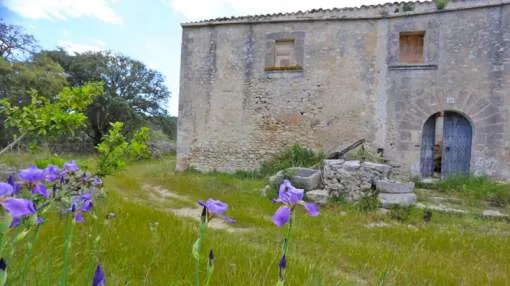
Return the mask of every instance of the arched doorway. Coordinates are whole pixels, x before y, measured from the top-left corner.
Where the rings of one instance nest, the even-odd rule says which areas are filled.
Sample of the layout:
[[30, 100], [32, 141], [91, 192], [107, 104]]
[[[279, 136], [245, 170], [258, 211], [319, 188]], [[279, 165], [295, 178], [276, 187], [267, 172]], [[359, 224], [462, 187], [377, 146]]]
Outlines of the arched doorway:
[[422, 177], [445, 177], [453, 175], [468, 175], [470, 167], [472, 136], [472, 128], [468, 119], [459, 113], [446, 110], [443, 114], [437, 113], [428, 118], [423, 127], [421, 151], [421, 157], [420, 168]]

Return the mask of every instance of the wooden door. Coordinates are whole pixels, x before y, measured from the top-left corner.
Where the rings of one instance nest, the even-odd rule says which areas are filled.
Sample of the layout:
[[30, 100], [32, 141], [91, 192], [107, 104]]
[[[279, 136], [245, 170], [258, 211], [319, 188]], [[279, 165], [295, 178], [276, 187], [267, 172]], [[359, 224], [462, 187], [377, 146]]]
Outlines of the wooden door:
[[444, 118], [444, 124], [442, 160], [441, 174], [442, 178], [453, 175], [469, 175], [471, 155], [472, 135], [472, 128], [470, 122], [463, 116], [457, 113], [447, 112]]

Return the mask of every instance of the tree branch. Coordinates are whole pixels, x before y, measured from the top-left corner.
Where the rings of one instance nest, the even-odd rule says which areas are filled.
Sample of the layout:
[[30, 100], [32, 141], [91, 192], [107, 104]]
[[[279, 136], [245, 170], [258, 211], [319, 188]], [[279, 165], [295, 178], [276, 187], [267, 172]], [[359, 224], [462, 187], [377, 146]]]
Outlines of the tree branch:
[[26, 132], [22, 134], [12, 142], [0, 151], [0, 156], [4, 153], [6, 152], [13, 147], [23, 139], [27, 134]]

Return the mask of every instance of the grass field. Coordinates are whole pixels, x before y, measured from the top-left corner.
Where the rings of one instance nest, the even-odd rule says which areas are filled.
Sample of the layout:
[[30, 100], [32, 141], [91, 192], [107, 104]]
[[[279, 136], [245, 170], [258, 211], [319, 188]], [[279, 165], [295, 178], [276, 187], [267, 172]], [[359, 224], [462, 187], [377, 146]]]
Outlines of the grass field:
[[[176, 216], [174, 212], [182, 208], [194, 208], [196, 200], [212, 197], [227, 202], [230, 206], [228, 214], [239, 221], [229, 229], [209, 230], [203, 250], [204, 260], [209, 248], [213, 248], [216, 255], [215, 271], [210, 285], [275, 285], [277, 278], [278, 251], [284, 230], [274, 226], [270, 218], [277, 207], [258, 192], [266, 183], [260, 179], [242, 179], [225, 174], [174, 173], [174, 157], [156, 161], [138, 163], [105, 180], [106, 198], [96, 204], [96, 220], [86, 215], [86, 222], [76, 226], [72, 249], [70, 285], [90, 285], [95, 264], [100, 261], [105, 269], [108, 285], [193, 285], [193, 262], [191, 248], [196, 236], [197, 222], [191, 218]], [[365, 213], [342, 203], [333, 203], [321, 209], [321, 216], [308, 218], [303, 210], [299, 210], [289, 249], [287, 285], [506, 285], [510, 279], [510, 224], [503, 221], [484, 220], [469, 216], [459, 217], [435, 213], [429, 223], [423, 222], [421, 210], [411, 208], [409, 216], [405, 221], [397, 221], [374, 212]], [[47, 218], [36, 246], [26, 285], [56, 285], [62, 267], [64, 222], [56, 213]], [[12, 285], [22, 285], [22, 279], [15, 270], [21, 268], [24, 248], [18, 247], [15, 264], [9, 267], [14, 270]], [[108, 214], [115, 214], [115, 218], [107, 219]]]

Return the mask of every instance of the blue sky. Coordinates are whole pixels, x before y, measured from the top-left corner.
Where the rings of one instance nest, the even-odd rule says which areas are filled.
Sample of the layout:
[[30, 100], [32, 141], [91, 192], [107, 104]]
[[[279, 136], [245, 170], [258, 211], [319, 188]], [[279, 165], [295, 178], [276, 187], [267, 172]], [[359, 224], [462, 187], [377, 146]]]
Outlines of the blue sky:
[[181, 33], [180, 23], [193, 20], [236, 15], [248, 15], [252, 14], [286, 12], [311, 9], [366, 5], [388, 2], [383, 0], [367, 0], [363, 1], [349, 0], [260, 0], [256, 1], [246, 0], [1, 0], [0, 15], [6, 22], [23, 26], [27, 32], [34, 35], [44, 49], [52, 49], [60, 45], [69, 51], [83, 52], [89, 50], [109, 50], [126, 55], [141, 61], [164, 74], [168, 88], [173, 93], [167, 108], [172, 115], [177, 115], [178, 105], [179, 76]]

